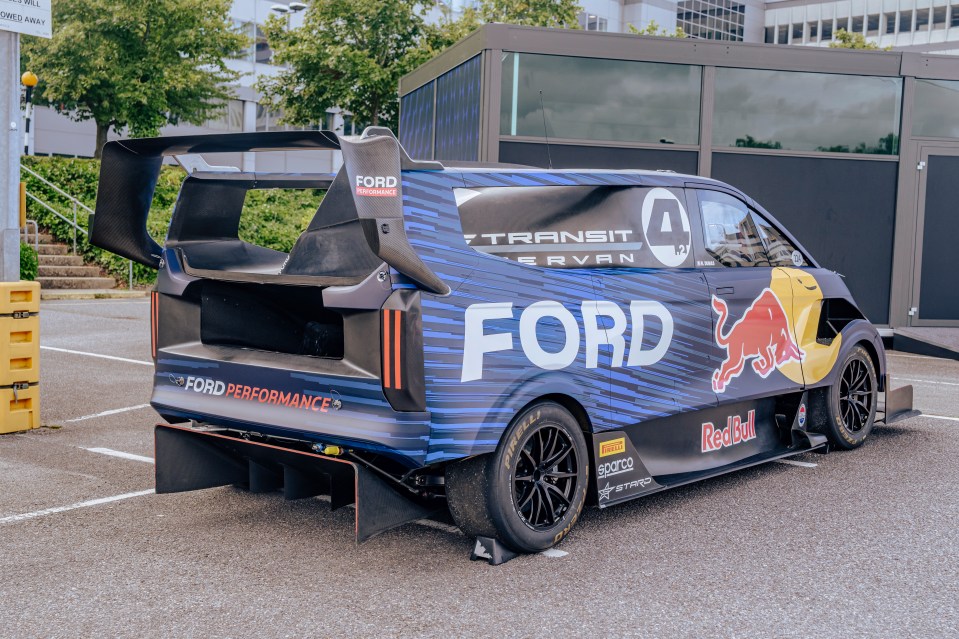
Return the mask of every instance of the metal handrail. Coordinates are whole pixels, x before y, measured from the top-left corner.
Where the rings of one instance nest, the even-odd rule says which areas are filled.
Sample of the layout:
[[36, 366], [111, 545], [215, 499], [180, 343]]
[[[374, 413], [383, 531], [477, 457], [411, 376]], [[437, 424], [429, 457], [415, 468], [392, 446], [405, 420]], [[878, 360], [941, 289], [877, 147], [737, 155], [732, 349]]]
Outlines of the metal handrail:
[[77, 204], [79, 208], [85, 209], [88, 213], [93, 214], [94, 210], [82, 203], [79, 199], [65, 191], [45, 178], [35, 171], [26, 166], [21, 164], [20, 168], [36, 179], [40, 181], [68, 199]]
[[27, 219], [24, 226], [21, 230], [24, 238], [23, 241], [25, 244], [29, 244], [29, 240], [30, 234], [29, 229], [31, 225], [33, 226], [34, 248], [37, 253], [39, 252], [38, 248], [39, 244], [39, 228], [37, 223], [35, 220]]
[[73, 253], [77, 255], [76, 236], [76, 232], [78, 231], [88, 236], [88, 231], [73, 222], [47, 203], [40, 199], [28, 190], [26, 193], [27, 197], [31, 199], [73, 227]]
[[[40, 199], [31, 192], [26, 191], [27, 196], [73, 227], [73, 254], [77, 256], [77, 231], [89, 236], [88, 230], [80, 226], [77, 222], [77, 216], [78, 208], [82, 208], [90, 214], [95, 214], [94, 210], [84, 204], [79, 200], [28, 167], [21, 164], [20, 168], [27, 173], [69, 200], [72, 204], [73, 212], [73, 221], [67, 218], [49, 204]], [[128, 287], [131, 291], [133, 287], [133, 261], [128, 259]]]
[[[70, 201], [73, 209], [73, 218], [72, 222], [52, 209], [48, 204], [43, 204], [47, 209], [54, 212], [65, 221], [71, 224], [73, 228], [73, 254], [77, 255], [77, 230], [87, 234], [86, 230], [79, 226], [77, 222], [77, 214], [78, 208], [82, 208], [91, 214], [95, 212], [78, 199], [68, 193], [28, 167], [21, 165], [21, 170], [38, 180], [58, 193]], [[38, 202], [42, 202], [33, 195], [33, 199]]]

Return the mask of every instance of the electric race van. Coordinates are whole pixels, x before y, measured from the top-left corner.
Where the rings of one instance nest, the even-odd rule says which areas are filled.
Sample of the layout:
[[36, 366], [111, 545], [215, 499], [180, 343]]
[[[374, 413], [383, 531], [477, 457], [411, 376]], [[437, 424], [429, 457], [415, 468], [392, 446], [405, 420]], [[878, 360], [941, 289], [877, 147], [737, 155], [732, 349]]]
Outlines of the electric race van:
[[[554, 170], [413, 161], [388, 130], [371, 127], [354, 139], [319, 130], [111, 141], [104, 148], [96, 212], [90, 222], [92, 244], [159, 270], [152, 297], [151, 334], [155, 371], [152, 405], [166, 422], [156, 427], [156, 489], [163, 493], [239, 484], [254, 492], [280, 490], [290, 499], [329, 494], [333, 508], [355, 504], [357, 540], [448, 507], [458, 527], [479, 539], [474, 554], [498, 562], [510, 552], [534, 552], [550, 547], [566, 537], [587, 502], [603, 507], [742, 468], [813, 450], [857, 448], [877, 423], [913, 415], [911, 386], [891, 391], [881, 336], [860, 312], [839, 275], [824, 268], [756, 202], [732, 187], [711, 179], [658, 171]], [[326, 189], [322, 203], [288, 254], [240, 240], [239, 219], [250, 189]], [[341, 149], [344, 165], [338, 173], [252, 173], [206, 164], [203, 153]], [[172, 155], [187, 169], [163, 247], [147, 233], [146, 220], [161, 163]]]

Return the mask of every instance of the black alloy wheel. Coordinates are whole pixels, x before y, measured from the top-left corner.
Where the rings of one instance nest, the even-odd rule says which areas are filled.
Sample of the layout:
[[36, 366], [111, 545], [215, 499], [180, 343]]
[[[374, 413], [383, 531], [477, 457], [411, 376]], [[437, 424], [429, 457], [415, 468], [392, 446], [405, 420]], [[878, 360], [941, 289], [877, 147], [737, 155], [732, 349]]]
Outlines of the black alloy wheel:
[[536, 531], [552, 528], [561, 520], [572, 504], [579, 476], [577, 455], [571, 440], [561, 428], [547, 423], [531, 434], [521, 450], [519, 462], [514, 473], [514, 487], [513, 502], [520, 517], [526, 525]]
[[565, 407], [545, 400], [520, 411], [503, 434], [495, 452], [454, 462], [446, 468], [446, 492], [449, 507], [455, 521], [467, 536], [494, 537], [517, 552], [538, 552], [556, 545], [566, 536], [576, 523], [585, 503], [589, 478], [589, 454], [581, 425]]
[[871, 424], [875, 402], [875, 381], [865, 363], [859, 359], [852, 359], [843, 370], [840, 380], [839, 397], [839, 412], [845, 428], [852, 433], [858, 433]]
[[877, 406], [878, 383], [875, 365], [869, 353], [861, 344], [857, 344], [840, 357], [835, 368], [838, 372], [831, 386], [811, 391], [810, 402], [811, 430], [825, 434], [834, 447], [848, 450], [861, 446], [873, 428]]

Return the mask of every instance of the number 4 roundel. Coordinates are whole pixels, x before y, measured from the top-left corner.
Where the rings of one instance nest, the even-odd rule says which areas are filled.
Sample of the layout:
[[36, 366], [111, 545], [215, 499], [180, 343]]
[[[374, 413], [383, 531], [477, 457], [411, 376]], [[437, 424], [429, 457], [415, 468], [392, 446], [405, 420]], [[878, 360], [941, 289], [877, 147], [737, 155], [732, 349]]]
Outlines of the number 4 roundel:
[[679, 267], [689, 256], [691, 236], [688, 217], [682, 202], [669, 190], [662, 188], [652, 188], [645, 197], [642, 209], [642, 220], [646, 242], [656, 259], [667, 267]]

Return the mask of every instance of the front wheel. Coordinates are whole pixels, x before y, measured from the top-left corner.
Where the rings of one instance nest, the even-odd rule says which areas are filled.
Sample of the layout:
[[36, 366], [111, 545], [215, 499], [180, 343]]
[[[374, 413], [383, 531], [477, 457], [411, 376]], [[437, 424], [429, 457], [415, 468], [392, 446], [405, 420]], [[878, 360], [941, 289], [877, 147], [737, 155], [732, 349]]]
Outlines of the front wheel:
[[875, 367], [869, 353], [861, 346], [855, 346], [842, 361], [839, 375], [831, 387], [820, 391], [818, 406], [814, 406], [824, 417], [818, 430], [825, 434], [833, 445], [848, 450], [856, 448], [862, 445], [872, 430], [876, 413], [878, 388]]
[[536, 552], [549, 548], [562, 540], [577, 521], [586, 499], [589, 463], [585, 439], [577, 421], [565, 408], [552, 402], [543, 402], [530, 407], [516, 417], [506, 431], [495, 452], [452, 464], [446, 472], [447, 497], [454, 520], [467, 535], [495, 537], [517, 552]]

